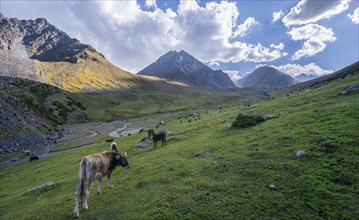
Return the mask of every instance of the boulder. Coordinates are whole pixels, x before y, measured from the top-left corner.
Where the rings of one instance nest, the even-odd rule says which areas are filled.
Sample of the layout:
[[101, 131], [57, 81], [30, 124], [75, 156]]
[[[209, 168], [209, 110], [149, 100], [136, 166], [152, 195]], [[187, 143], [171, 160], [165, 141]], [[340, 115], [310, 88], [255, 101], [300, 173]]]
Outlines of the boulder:
[[302, 157], [308, 155], [308, 153], [303, 150], [300, 150], [296, 152], [295, 155], [297, 157]]
[[358, 92], [359, 90], [359, 86], [357, 83], [356, 85], [352, 85], [345, 88], [344, 88], [340, 94], [341, 95], [346, 95], [351, 94], [355, 92]]
[[266, 120], [269, 120], [274, 118], [276, 116], [272, 115], [265, 115], [261, 116]]
[[166, 129], [162, 130], [160, 130], [159, 133], [166, 133], [164, 134], [169, 135], [173, 134], [174, 135], [179, 133], [177, 132], [172, 132]]
[[145, 140], [138, 142], [132, 146], [136, 147], [147, 147], [152, 143], [151, 140], [150, 140], [146, 138]]
[[275, 185], [271, 184], [267, 187], [272, 190], [277, 190], [277, 187]]

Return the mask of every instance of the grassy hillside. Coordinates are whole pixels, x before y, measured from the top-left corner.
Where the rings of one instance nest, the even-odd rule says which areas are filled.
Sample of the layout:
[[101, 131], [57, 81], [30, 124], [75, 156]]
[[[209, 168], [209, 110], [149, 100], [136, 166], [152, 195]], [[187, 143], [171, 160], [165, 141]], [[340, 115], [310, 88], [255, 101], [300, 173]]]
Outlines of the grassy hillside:
[[69, 93], [68, 96], [82, 103], [87, 109], [85, 113], [90, 121], [108, 121], [114, 119], [124, 119], [140, 117], [147, 115], [171, 112], [193, 109], [206, 106], [206, 107], [215, 105], [237, 103], [254, 103], [264, 99], [267, 97], [264, 93], [256, 91], [216, 92], [218, 93], [201, 91], [181, 90], [179, 89], [166, 91], [145, 89], [146, 90], [125, 93], [119, 92], [97, 94], [93, 93], [89, 94], [79, 93]]
[[[359, 138], [358, 134], [359, 112], [358, 93], [346, 95], [338, 95], [346, 86], [358, 84], [359, 78], [357, 74], [348, 78], [332, 81], [307, 91], [293, 91], [289, 96], [277, 94], [275, 98], [250, 107], [244, 106], [225, 107], [210, 109], [201, 113], [201, 119], [190, 122], [176, 118], [182, 114], [174, 115], [164, 128], [180, 133], [168, 137], [168, 145], [154, 149], [150, 147], [142, 149], [131, 147], [145, 135], [134, 135], [116, 140], [121, 150], [129, 151], [131, 168], [127, 170], [119, 168], [113, 172], [112, 182], [115, 188], [109, 190], [104, 179], [101, 196], [96, 196], [97, 182], [93, 186], [89, 200], [89, 210], [80, 212], [80, 219], [272, 219], [356, 219], [359, 214], [358, 208], [359, 200]], [[30, 163], [3, 168], [0, 172], [0, 219], [64, 219], [71, 218], [72, 214], [79, 162], [83, 156], [107, 150], [106, 144], [96, 144], [89, 147], [75, 150]], [[228, 127], [240, 113], [262, 115], [274, 115], [274, 118], [252, 127], [240, 129]], [[30, 188], [42, 184], [48, 181], [54, 181], [54, 186], [41, 190], [26, 192]], [[297, 158], [294, 154], [298, 149], [310, 153], [303, 157]], [[269, 188], [271, 184], [275, 185], [275, 189]]]
[[62, 62], [44, 62], [36, 61], [35, 64], [40, 73], [40, 79], [41, 81], [58, 87], [71, 92], [99, 92], [120, 91], [125, 92], [129, 90], [154, 90], [175, 92], [173, 90], [190, 89], [188, 85], [174, 81], [161, 79], [156, 77], [142, 76], [130, 73], [119, 68], [111, 63], [99, 54], [86, 50], [86, 53], [96, 60], [87, 60], [79, 59], [78, 63]]

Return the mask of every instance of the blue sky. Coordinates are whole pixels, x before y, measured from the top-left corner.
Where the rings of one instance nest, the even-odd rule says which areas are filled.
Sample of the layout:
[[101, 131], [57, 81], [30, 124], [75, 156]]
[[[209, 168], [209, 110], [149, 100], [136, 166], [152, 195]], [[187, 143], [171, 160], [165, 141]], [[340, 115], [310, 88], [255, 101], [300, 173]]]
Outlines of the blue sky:
[[135, 73], [152, 63], [160, 56], [170, 50], [185, 50], [214, 69], [221, 69], [229, 73], [231, 77], [235, 79], [261, 65], [268, 65], [294, 76], [303, 72], [318, 75], [326, 74], [340, 69], [359, 60], [358, 1], [326, 1], [320, 0], [284, 1], [189, 1], [31, 1], [6, 1], [2, 0], [0, 10], [5, 16], [26, 19], [44, 18], [69, 35], [91, 45], [112, 62], [121, 68]]

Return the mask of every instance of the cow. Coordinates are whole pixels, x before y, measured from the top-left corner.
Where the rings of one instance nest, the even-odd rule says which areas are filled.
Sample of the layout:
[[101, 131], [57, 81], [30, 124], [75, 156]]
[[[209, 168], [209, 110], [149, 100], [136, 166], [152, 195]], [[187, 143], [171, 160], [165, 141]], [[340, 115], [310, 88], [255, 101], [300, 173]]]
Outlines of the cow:
[[162, 133], [156, 134], [155, 133], [153, 129], [152, 129], [148, 131], [148, 134], [150, 138], [152, 135], [153, 145], [155, 147], [157, 147], [157, 143], [160, 139], [162, 141], [162, 145], [161, 146], [167, 145], [166, 144], [166, 133]]
[[[101, 192], [102, 177], [107, 175], [108, 179], [108, 185], [110, 189], [114, 187], [113, 186], [110, 180], [113, 170], [119, 165], [125, 168], [129, 168], [128, 156], [126, 152], [117, 153], [117, 146], [115, 142], [111, 144], [112, 151], [104, 152], [97, 154], [87, 156], [82, 159], [80, 163], [79, 175], [78, 176], [77, 189], [75, 195], [75, 206], [73, 212], [75, 218], [79, 217], [79, 204], [80, 200], [83, 201], [83, 209], [86, 210], [88, 209], [88, 203], [87, 203], [90, 191], [94, 180], [97, 179], [98, 183], [97, 194], [99, 195]], [[85, 189], [85, 180], [86, 182], [86, 192]]]
[[105, 141], [106, 143], [111, 142], [115, 141], [113, 140], [115, 139], [109, 139]]
[[39, 160], [39, 157], [35, 155], [30, 157], [30, 162], [37, 160]]

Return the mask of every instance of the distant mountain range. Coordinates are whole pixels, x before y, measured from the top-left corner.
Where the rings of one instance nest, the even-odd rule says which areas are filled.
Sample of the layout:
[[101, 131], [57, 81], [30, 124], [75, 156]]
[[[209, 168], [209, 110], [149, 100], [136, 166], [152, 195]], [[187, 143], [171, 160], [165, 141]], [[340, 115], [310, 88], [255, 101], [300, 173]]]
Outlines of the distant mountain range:
[[240, 79], [237, 83], [238, 86], [248, 87], [260, 90], [267, 91], [271, 91], [289, 86], [295, 84], [297, 81], [290, 76], [282, 72], [281, 72], [274, 68], [266, 66], [263, 66], [258, 68], [251, 73], [247, 75]]
[[316, 76], [311, 74], [309, 75], [308, 75], [304, 73], [303, 73], [299, 75], [294, 77], [294, 79], [300, 82], [303, 82], [308, 81], [319, 77]]
[[182, 50], [178, 52], [176, 51], [170, 51], [157, 59], [157, 61], [148, 66], [139, 72], [137, 73], [141, 75], [155, 76], [168, 79], [184, 82], [191, 85], [202, 88], [206, 89], [215, 90], [222, 90], [230, 88], [235, 87], [235, 85], [227, 74], [220, 70], [213, 70], [186, 52]]

